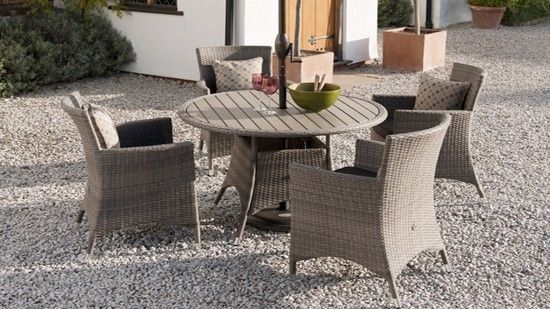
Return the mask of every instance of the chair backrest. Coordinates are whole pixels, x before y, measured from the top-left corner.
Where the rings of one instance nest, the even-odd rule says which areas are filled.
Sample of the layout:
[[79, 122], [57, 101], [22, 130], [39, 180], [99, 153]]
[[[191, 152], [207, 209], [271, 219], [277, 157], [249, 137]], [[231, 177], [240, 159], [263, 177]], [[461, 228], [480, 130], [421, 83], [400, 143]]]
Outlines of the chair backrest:
[[451, 116], [444, 113], [426, 113], [415, 115], [419, 125], [419, 131], [397, 134], [387, 136], [383, 159], [378, 173], [378, 177], [382, 185], [382, 202], [379, 211], [383, 217], [388, 219], [387, 223], [399, 225], [404, 222], [415, 216], [421, 211], [431, 211], [423, 207], [433, 206], [433, 187], [436, 167], [441, 147], [448, 127], [451, 121]]
[[[398, 185], [403, 188], [407, 187], [407, 191], [413, 193], [415, 188], [420, 182], [415, 180], [426, 179], [431, 189], [434, 178], [436, 166], [442, 143], [451, 120], [451, 116], [444, 113], [436, 113], [424, 112], [415, 114], [414, 118], [416, 131], [409, 131], [406, 133], [394, 134], [386, 136], [386, 143], [384, 157], [378, 172], [378, 177], [389, 185]], [[411, 127], [410, 119], [407, 119], [407, 126]]]
[[216, 88], [215, 75], [212, 65], [215, 60], [246, 60], [261, 56], [263, 59], [262, 73], [271, 75], [272, 63], [272, 48], [269, 46], [218, 46], [216, 47], [202, 47], [196, 49], [197, 57], [200, 73], [200, 78], [205, 81], [206, 85], [210, 88], [211, 93], [216, 93]]
[[433, 231], [437, 228], [435, 215], [433, 189], [436, 166], [443, 141], [451, 121], [451, 116], [446, 113], [435, 113], [424, 112], [417, 115], [419, 131], [390, 135], [386, 136], [386, 143], [382, 163], [378, 173], [382, 191], [380, 196], [381, 202], [377, 211], [380, 219], [382, 240], [387, 251], [395, 251], [392, 255], [387, 257], [391, 272], [399, 270], [418, 253], [440, 240], [440, 234]]
[[464, 82], [466, 81], [472, 83], [465, 98], [463, 106], [463, 110], [467, 110], [472, 111], [475, 105], [478, 95], [480, 89], [482, 85], [484, 79], [486, 75], [486, 71], [478, 67], [460, 63], [454, 63], [450, 77], [450, 81]]
[[100, 145], [97, 137], [95, 132], [92, 127], [91, 121], [88, 116], [86, 112], [83, 108], [78, 108], [74, 106], [74, 100], [81, 100], [76, 96], [72, 95], [69, 97], [64, 97], [61, 103], [61, 108], [66, 112], [67, 112], [76, 126], [79, 132], [81, 137], [87, 164], [85, 165], [89, 168], [91, 160], [95, 160], [97, 154], [100, 150]]

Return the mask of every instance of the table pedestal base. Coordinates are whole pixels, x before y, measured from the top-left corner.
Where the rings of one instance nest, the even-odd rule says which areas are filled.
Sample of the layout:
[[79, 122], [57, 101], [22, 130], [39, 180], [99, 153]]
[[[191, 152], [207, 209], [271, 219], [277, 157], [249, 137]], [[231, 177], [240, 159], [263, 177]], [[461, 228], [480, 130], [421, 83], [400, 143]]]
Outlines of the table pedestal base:
[[287, 233], [290, 232], [291, 219], [291, 215], [290, 210], [288, 206], [288, 202], [282, 202], [279, 207], [267, 208], [260, 211], [251, 216], [249, 216], [247, 220], [247, 224], [256, 228], [263, 230], [278, 232], [283, 232]]

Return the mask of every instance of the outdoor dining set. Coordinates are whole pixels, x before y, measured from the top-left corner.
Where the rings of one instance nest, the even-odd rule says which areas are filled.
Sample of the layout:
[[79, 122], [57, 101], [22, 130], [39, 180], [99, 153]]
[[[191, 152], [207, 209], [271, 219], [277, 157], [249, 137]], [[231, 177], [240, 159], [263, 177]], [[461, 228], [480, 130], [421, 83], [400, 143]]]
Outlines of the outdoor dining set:
[[[291, 97], [286, 98], [285, 109], [279, 109], [279, 92], [267, 93], [253, 89], [250, 81], [253, 73], [272, 74], [272, 48], [262, 46], [221, 46], [196, 49], [201, 79], [197, 84], [197, 97], [185, 102], [177, 112], [182, 121], [200, 129], [199, 150], [206, 148], [208, 171], [212, 171], [215, 158], [230, 155], [230, 163], [223, 183], [215, 198], [218, 205], [228, 187], [235, 187], [240, 199], [240, 214], [234, 240], [237, 244], [243, 240], [247, 223], [260, 228], [290, 232], [289, 272], [295, 275], [297, 262], [318, 257], [339, 257], [359, 263], [388, 281], [392, 297], [399, 303], [395, 280], [411, 259], [424, 250], [436, 250], [447, 265], [448, 258], [435, 214], [433, 185], [435, 178], [446, 178], [474, 184], [482, 198], [483, 192], [475, 173], [470, 150], [471, 123], [474, 106], [485, 75], [485, 70], [470, 65], [455, 63], [448, 81], [422, 74], [417, 96], [373, 95], [371, 99], [340, 95], [330, 108], [316, 112], [305, 110]], [[85, 102], [76, 91], [63, 100], [61, 106], [69, 114], [79, 131], [84, 148], [87, 176], [84, 199], [76, 221], [81, 222], [85, 215], [90, 232], [87, 251], [91, 255], [96, 238], [121, 229], [152, 226], [185, 226], [193, 228], [197, 247], [201, 244], [199, 213], [195, 184], [194, 142], [188, 141], [174, 143], [171, 118], [141, 120], [115, 125], [102, 107]], [[332, 170], [331, 135], [367, 128], [371, 130], [371, 140], [356, 140], [354, 165]]]

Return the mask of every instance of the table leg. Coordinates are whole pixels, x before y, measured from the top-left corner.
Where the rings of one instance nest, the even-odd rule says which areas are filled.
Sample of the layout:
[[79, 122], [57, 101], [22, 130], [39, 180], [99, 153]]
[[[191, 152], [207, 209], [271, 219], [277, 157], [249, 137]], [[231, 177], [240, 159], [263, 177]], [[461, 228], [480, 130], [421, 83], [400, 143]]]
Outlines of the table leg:
[[326, 160], [327, 170], [332, 171], [332, 162], [331, 149], [330, 140], [331, 142], [331, 137], [330, 135], [326, 135], [325, 137], [326, 153]]

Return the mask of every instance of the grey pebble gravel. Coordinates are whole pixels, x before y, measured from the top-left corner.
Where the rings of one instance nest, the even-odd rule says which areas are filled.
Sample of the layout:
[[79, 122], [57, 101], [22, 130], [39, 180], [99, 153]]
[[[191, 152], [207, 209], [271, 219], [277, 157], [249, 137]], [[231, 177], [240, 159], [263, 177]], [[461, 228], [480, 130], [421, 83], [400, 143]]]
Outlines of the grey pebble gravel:
[[[193, 85], [130, 74], [119, 74], [106, 78], [90, 79], [47, 87], [23, 96], [0, 101], [0, 308], [47, 307], [191, 307], [196, 308], [229, 307], [251, 308], [266, 307], [383, 307], [391, 304], [386, 283], [359, 265], [333, 258], [301, 262], [296, 279], [288, 276], [288, 256], [289, 236], [246, 228], [246, 240], [239, 247], [229, 243], [238, 211], [237, 193], [231, 189], [217, 208], [212, 205], [215, 192], [223, 180], [228, 160], [216, 160], [216, 176], [209, 178], [202, 167], [197, 170], [197, 183], [204, 247], [198, 252], [192, 245], [192, 231], [181, 229], [118, 232], [98, 240], [95, 257], [89, 259], [84, 251], [88, 228], [73, 222], [84, 192], [85, 176], [82, 147], [75, 127], [57, 105], [61, 97], [74, 90], [80, 90], [86, 99], [106, 107], [116, 122], [164, 116], [173, 117], [176, 139], [197, 141], [198, 131], [178, 119], [174, 111], [193, 95]], [[452, 265], [448, 273], [434, 253], [425, 253], [413, 260], [397, 281], [406, 307], [532, 308], [550, 306], [548, 251], [550, 243], [549, 233], [550, 171], [548, 156], [550, 141], [550, 26], [549, 22], [538, 25], [512, 28], [506, 27], [491, 31], [474, 29], [466, 24], [449, 29], [447, 65], [430, 73], [441, 77], [448, 76], [453, 60], [486, 68], [489, 74], [478, 104], [473, 126], [473, 154], [488, 198], [478, 199], [474, 186], [438, 179], [435, 193], [438, 217]], [[357, 96], [369, 96], [374, 93], [415, 93], [419, 74], [385, 70], [373, 65], [356, 70], [382, 76], [379, 82], [350, 89], [347, 93]], [[337, 168], [352, 163], [354, 140], [368, 137], [368, 130], [339, 135], [334, 138], [334, 163]], [[205, 167], [206, 157], [196, 151], [197, 166]]]

